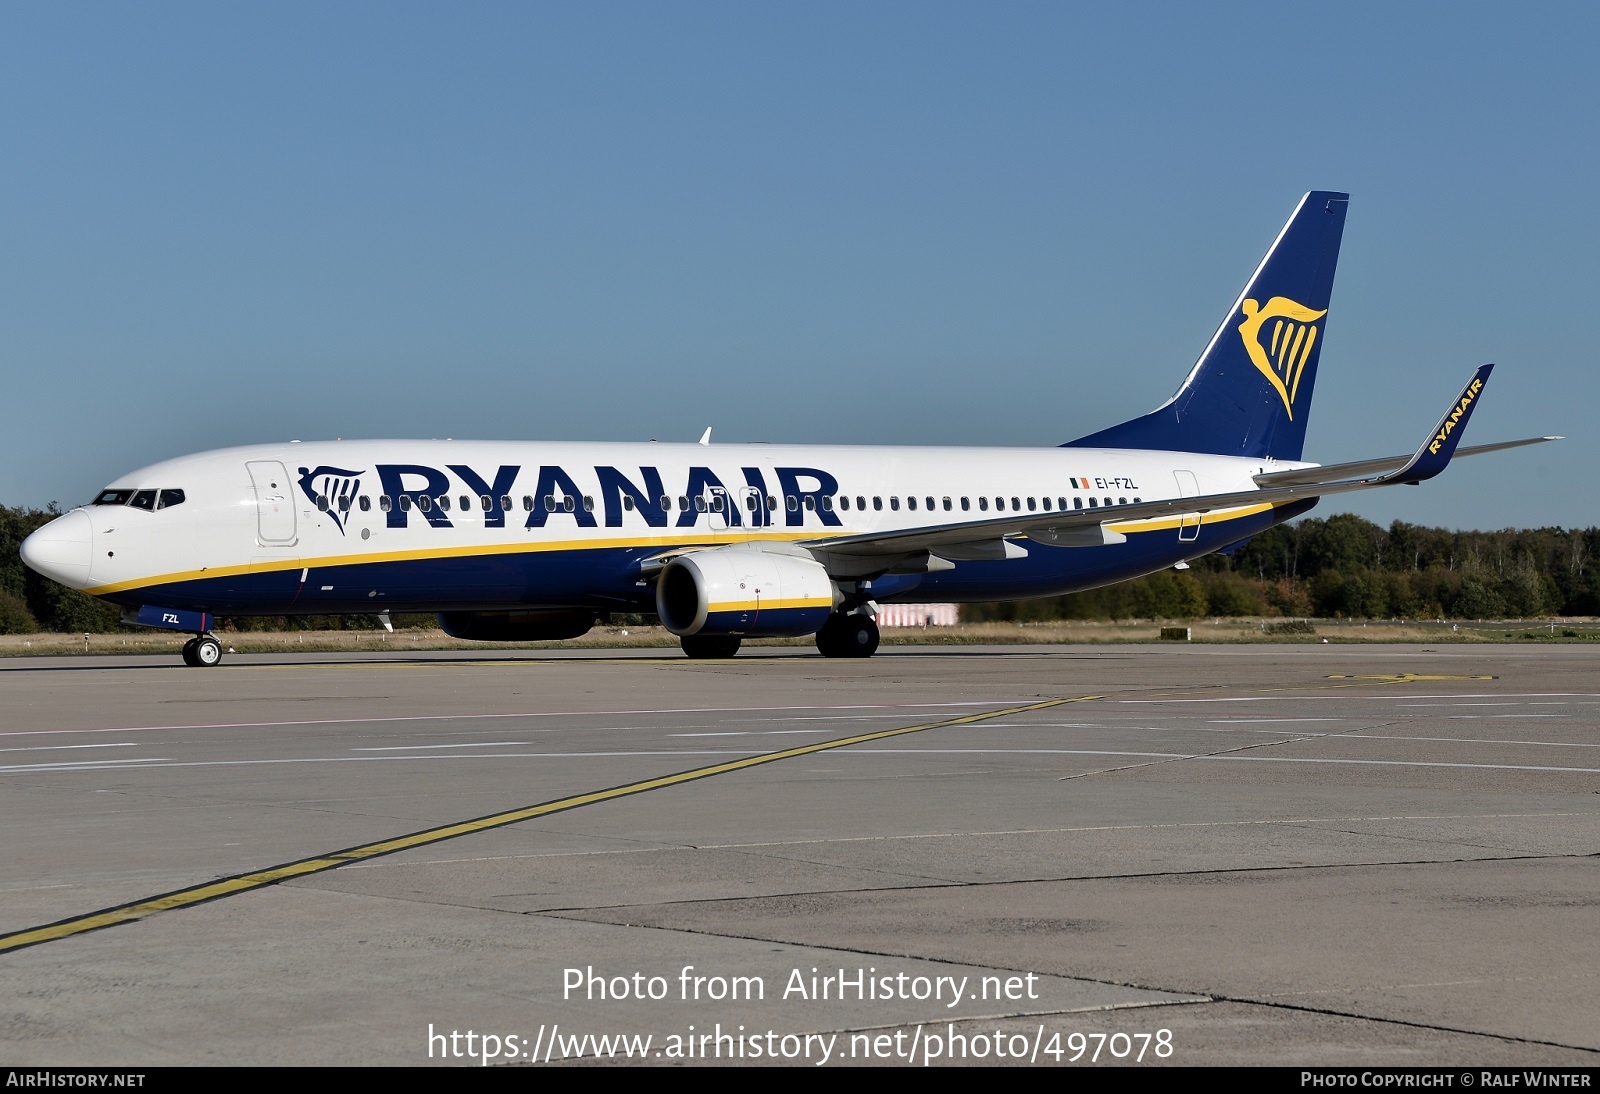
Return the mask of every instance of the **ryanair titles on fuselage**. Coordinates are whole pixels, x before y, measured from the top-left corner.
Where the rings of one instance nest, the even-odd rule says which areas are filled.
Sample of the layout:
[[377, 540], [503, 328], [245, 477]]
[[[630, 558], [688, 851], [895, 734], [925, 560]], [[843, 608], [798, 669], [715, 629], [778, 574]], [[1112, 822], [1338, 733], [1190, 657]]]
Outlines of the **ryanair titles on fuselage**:
[[[771, 509], [767, 483], [761, 467], [741, 467], [743, 481], [730, 487], [709, 467], [691, 466], [683, 491], [668, 495], [659, 468], [641, 465], [636, 479], [609, 465], [596, 465], [593, 470], [599, 485], [599, 499], [585, 494], [571, 474], [559, 465], [540, 465], [523, 528], [542, 528], [553, 516], [571, 516], [579, 527], [623, 527], [625, 510], [635, 512], [651, 527], [690, 526], [706, 511], [694, 502], [712, 496], [727, 499], [721, 510], [729, 525], [770, 526], [781, 522]], [[420, 517], [434, 527], [452, 527], [450, 514], [434, 503], [454, 490], [444, 470], [420, 464], [375, 464], [374, 469], [384, 495], [393, 500], [385, 520], [388, 528], [406, 528], [412, 517]], [[842, 525], [831, 505], [840, 488], [836, 477], [817, 468], [777, 467], [772, 470], [779, 482], [778, 503], [785, 526], [802, 527], [807, 513], [814, 513], [826, 527]], [[491, 499], [484, 520], [488, 527], [506, 526], [505, 498], [515, 498], [522, 465], [500, 465], [490, 479], [466, 464], [451, 464], [447, 467], [473, 495]], [[740, 488], [748, 488], [747, 497], [759, 503], [751, 507], [737, 504]], [[676, 512], [675, 499], [684, 499], [687, 506]]]
[[[811, 466], [772, 466], [777, 488], [772, 492], [766, 469], [755, 465], [738, 468], [742, 481], [727, 482], [708, 466], [689, 466], [683, 489], [669, 493], [659, 467], [639, 466], [636, 474], [611, 465], [594, 465], [592, 482], [598, 483], [598, 497], [584, 491], [573, 474], [560, 465], [501, 464], [488, 476], [466, 463], [449, 463], [444, 469], [420, 463], [374, 463], [373, 467], [388, 529], [403, 529], [421, 524], [434, 528], [453, 528], [451, 498], [460, 488], [452, 483], [452, 474], [471, 496], [462, 498], [489, 528], [506, 528], [509, 516], [521, 518], [524, 529], [544, 528], [553, 517], [570, 517], [578, 528], [623, 527], [626, 513], [634, 514], [651, 527], [691, 528], [711, 511], [732, 527], [803, 527], [810, 517], [826, 527], [841, 527], [840, 511], [852, 507], [834, 474]], [[342, 533], [349, 508], [369, 505], [371, 500], [358, 494], [366, 470], [324, 466], [298, 468], [300, 488], [308, 501], [330, 515]], [[1072, 489], [1138, 490], [1132, 477], [1099, 478], [1071, 477]], [[907, 509], [918, 509], [917, 500], [908, 499]], [[882, 498], [873, 498], [874, 510], [882, 507]], [[894, 497], [891, 506], [898, 511], [901, 498]], [[960, 509], [970, 512], [967, 498]], [[980, 510], [990, 508], [985, 497]]]

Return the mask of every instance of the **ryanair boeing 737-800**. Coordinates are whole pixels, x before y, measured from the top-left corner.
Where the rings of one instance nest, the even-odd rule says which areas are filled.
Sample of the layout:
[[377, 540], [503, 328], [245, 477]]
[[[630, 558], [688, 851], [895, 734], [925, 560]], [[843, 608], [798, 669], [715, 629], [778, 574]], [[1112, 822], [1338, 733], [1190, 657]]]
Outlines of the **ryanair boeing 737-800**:
[[193, 633], [183, 655], [190, 665], [216, 665], [223, 650], [210, 631], [217, 616], [436, 611], [446, 632], [464, 639], [511, 641], [577, 637], [607, 613], [656, 612], [690, 657], [730, 657], [745, 637], [807, 635], [829, 656], [871, 656], [879, 643], [874, 611], [883, 602], [984, 601], [1056, 595], [1136, 577], [1227, 548], [1311, 509], [1319, 496], [1423, 480], [1441, 472], [1453, 456], [1535, 443], [1541, 438], [1456, 450], [1492, 366], [1481, 366], [1414, 454], [1324, 467], [1301, 460], [1348, 198], [1344, 193], [1306, 194], [1175, 395], [1153, 412], [1055, 448], [1000, 448], [724, 445], [666, 444], [413, 441], [350, 441], [253, 445], [168, 460], [117, 478], [92, 501], [34, 532], [21, 547], [26, 564], [58, 582], [121, 606], [123, 621]]

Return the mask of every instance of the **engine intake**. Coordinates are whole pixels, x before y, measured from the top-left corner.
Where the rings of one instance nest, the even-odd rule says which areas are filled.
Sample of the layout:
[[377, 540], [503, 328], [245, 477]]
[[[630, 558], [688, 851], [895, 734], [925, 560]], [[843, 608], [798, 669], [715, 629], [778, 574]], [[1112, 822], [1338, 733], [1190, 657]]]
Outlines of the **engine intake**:
[[787, 637], [812, 633], [820, 628], [842, 598], [823, 566], [810, 557], [775, 552], [762, 546], [738, 544], [695, 552], [676, 559], [663, 568], [656, 588], [657, 613], [668, 630], [677, 635], [737, 635], [749, 637]]

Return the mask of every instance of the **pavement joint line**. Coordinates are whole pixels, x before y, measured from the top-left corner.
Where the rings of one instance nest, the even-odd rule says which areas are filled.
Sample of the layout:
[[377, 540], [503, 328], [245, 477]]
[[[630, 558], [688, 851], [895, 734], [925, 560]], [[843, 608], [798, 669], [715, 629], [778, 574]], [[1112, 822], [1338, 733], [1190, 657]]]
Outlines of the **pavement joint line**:
[[1321, 735], [1300, 733], [1279, 740], [1255, 742], [1207, 753], [1202, 753], [1184, 756], [1173, 756], [1094, 771], [1088, 771], [1060, 778], [1058, 783], [1088, 778], [1092, 776], [1110, 774], [1196, 759], [1212, 759], [1261, 748], [1269, 748], [1316, 739]]
[[[1315, 831], [1320, 826], [1369, 822], [1462, 820], [1537, 819], [1600, 816], [1596, 811], [1575, 812], [1393, 815], [1344, 817], [1301, 817], [1115, 825], [1098, 825], [1040, 829], [1011, 829], [968, 833], [930, 832], [730, 844], [665, 843], [643, 846], [592, 848], [423, 860], [383, 864], [383, 868], [403, 868], [463, 863], [691, 851], [741, 851], [804, 846], [999, 836], [1037, 836], [1092, 832], [1255, 826], [1304, 827]], [[1383, 836], [1388, 834], [1337, 828], [1348, 835]], [[350, 870], [380, 868], [372, 865], [356, 864]], [[1480, 845], [1466, 844], [1502, 851], [1507, 849]], [[838, 865], [818, 860], [821, 865]]]
[[566, 797], [428, 829], [212, 881], [0, 936], [0, 954], [142, 919], [164, 912], [193, 906], [362, 861], [590, 805], [793, 758], [923, 731], [969, 725], [995, 718], [1101, 699], [1102, 694], [1048, 699], [1022, 705], [943, 718], [906, 727], [876, 731], [764, 753]]
[[1434, 1032], [1485, 1038], [1511, 1043], [1560, 1048], [1589, 1053], [1600, 1057], [1600, 1048], [1584, 1045], [1462, 1027], [1458, 1027], [1326, 1007], [1287, 1003], [1266, 998], [1212, 994], [1212, 1002], [1225, 1002], [1334, 1017], [1340, 1017]]
[[[1570, 853], [1509, 853], [1469, 857], [1406, 859], [1220, 867], [1190, 870], [1161, 870], [1130, 873], [1088, 874], [984, 880], [955, 881], [855, 889], [819, 889], [765, 894], [683, 898], [643, 904], [623, 904], [546, 908], [513, 913], [523, 915], [540, 915], [603, 924], [613, 922], [606, 919], [584, 919], [585, 914], [698, 904], [717, 904], [803, 897], [830, 897], [843, 898], [884, 893], [900, 893], [943, 889], [984, 888], [1082, 882], [1116, 881], [1237, 874], [1269, 874], [1351, 869], [1374, 869], [1525, 862], [1529, 861], [1600, 860], [1600, 852], [1574, 852]], [[687, 931], [691, 928], [661, 927], [666, 929]], [[931, 958], [916, 958], [920, 960], [948, 960]]]

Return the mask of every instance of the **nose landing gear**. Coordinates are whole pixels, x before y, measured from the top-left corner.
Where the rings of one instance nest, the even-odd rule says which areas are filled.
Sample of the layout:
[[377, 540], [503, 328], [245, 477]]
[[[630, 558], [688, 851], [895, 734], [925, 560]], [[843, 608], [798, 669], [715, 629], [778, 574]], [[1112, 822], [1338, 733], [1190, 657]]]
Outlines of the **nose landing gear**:
[[219, 641], [209, 633], [204, 633], [186, 642], [182, 650], [182, 656], [185, 664], [192, 667], [211, 667], [220, 663], [223, 651]]

